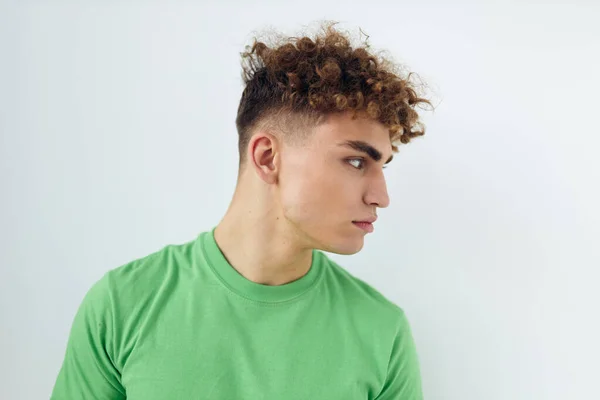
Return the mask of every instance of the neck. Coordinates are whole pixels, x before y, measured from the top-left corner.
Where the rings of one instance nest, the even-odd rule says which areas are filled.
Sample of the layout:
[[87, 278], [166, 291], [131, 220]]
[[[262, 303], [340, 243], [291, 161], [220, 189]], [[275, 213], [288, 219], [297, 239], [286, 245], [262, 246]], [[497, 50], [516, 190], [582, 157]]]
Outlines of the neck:
[[251, 196], [243, 195], [244, 188], [238, 187], [231, 203], [225, 215], [216, 228], [214, 233], [217, 244], [229, 263], [239, 273], [247, 279], [256, 283], [273, 286], [285, 284], [299, 279], [309, 271], [312, 261], [312, 249], [299, 245], [300, 241], [274, 203], [267, 192], [257, 196], [255, 191]]

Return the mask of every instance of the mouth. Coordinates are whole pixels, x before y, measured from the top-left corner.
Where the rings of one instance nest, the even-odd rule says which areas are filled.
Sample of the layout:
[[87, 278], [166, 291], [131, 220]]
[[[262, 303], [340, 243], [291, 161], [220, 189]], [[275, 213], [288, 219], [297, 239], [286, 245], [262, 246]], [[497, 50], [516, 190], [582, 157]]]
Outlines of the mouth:
[[366, 232], [371, 233], [374, 231], [374, 227], [372, 223], [367, 221], [353, 221], [353, 224], [359, 228]]

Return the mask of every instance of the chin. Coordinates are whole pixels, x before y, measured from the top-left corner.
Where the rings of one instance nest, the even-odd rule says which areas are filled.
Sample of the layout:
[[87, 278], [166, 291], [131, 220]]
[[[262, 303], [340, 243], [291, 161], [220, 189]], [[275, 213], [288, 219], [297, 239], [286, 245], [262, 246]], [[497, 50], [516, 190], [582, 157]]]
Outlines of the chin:
[[319, 249], [321, 250], [335, 254], [344, 255], [352, 255], [358, 253], [364, 246], [364, 237], [358, 238], [348, 238], [344, 240], [333, 242], [326, 243], [327, 245]]
[[362, 248], [362, 246], [361, 246], [357, 248], [345, 248], [335, 251], [331, 251], [329, 252], [337, 254], [342, 255], [352, 255], [358, 253]]
[[361, 251], [364, 246], [364, 241], [365, 235], [353, 226], [348, 231], [347, 227], [327, 229], [322, 225], [310, 227], [314, 229], [302, 229], [303, 235], [307, 240], [308, 247], [335, 254], [346, 255], [352, 255]]

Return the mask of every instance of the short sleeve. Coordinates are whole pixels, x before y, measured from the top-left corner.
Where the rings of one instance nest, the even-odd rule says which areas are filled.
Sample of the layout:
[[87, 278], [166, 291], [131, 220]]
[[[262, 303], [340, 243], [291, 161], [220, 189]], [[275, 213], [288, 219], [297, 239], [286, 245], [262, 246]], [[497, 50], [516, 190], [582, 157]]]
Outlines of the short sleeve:
[[419, 362], [415, 344], [409, 323], [402, 309], [398, 325], [397, 332], [394, 339], [387, 374], [387, 378], [381, 391], [375, 400], [422, 400], [423, 396]]
[[53, 389], [51, 400], [76, 399], [92, 399], [113, 400], [126, 398], [125, 391], [120, 382], [120, 373], [114, 365], [114, 345], [111, 303], [108, 285], [108, 273], [103, 278], [96, 282], [88, 291], [79, 307], [71, 327], [64, 359]]

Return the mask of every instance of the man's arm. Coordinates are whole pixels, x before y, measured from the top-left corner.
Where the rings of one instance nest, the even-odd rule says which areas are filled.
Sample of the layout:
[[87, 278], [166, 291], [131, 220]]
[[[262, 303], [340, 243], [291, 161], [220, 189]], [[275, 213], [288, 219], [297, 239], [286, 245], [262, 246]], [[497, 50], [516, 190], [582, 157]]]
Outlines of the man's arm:
[[111, 303], [108, 287], [108, 274], [94, 284], [85, 296], [77, 312], [72, 325], [63, 364], [60, 370], [50, 400], [75, 399], [89, 399], [114, 400], [126, 398], [125, 390], [120, 382], [120, 373], [113, 363], [114, 355], [114, 342]]
[[376, 400], [423, 400], [423, 395], [421, 381], [419, 362], [410, 326], [404, 312], [401, 312], [400, 319], [396, 336], [395, 336], [388, 368], [387, 378], [381, 391], [376, 398]]

